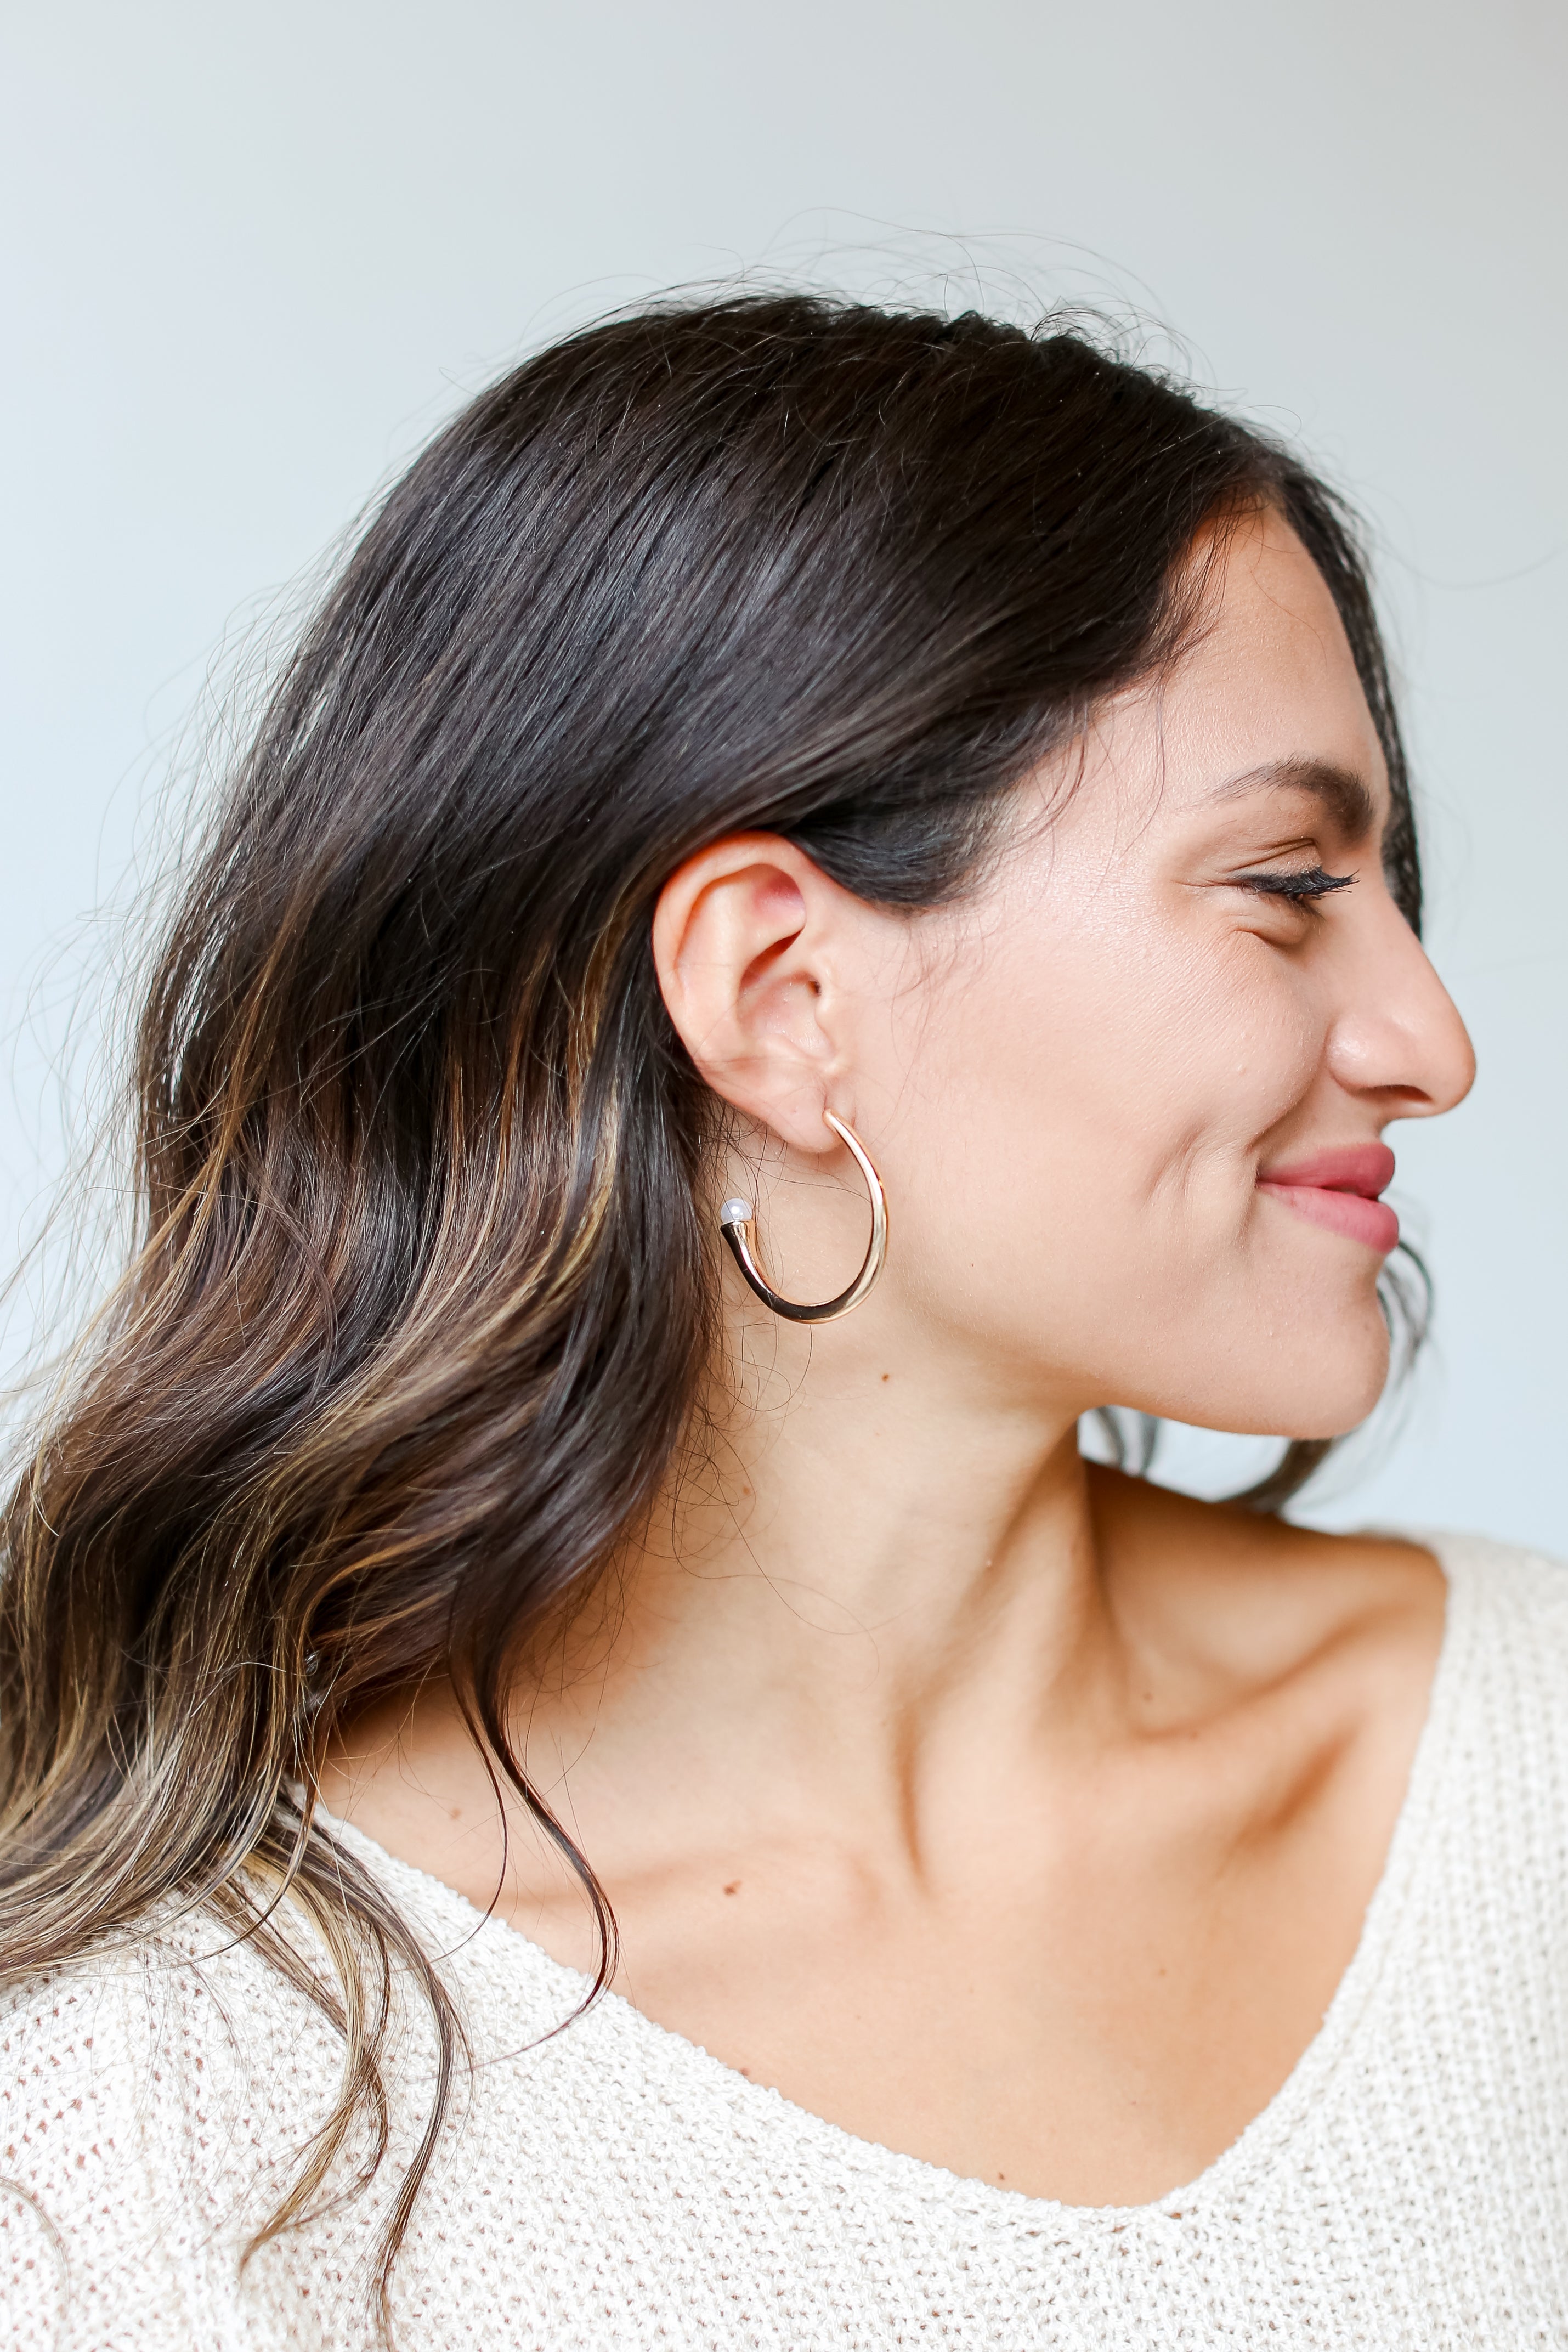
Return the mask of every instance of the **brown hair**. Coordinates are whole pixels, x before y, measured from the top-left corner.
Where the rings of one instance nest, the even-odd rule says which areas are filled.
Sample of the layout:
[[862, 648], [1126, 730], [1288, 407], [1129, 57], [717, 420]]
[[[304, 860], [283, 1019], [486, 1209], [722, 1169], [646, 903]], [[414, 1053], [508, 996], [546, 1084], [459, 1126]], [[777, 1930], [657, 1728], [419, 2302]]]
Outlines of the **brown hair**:
[[[1182, 564], [1205, 520], [1273, 501], [1316, 559], [1341, 612], [1389, 764], [1389, 875], [1412, 924], [1419, 889], [1404, 761], [1362, 561], [1336, 501], [1289, 453], [1072, 329], [915, 315], [788, 295], [667, 305], [591, 329], [520, 365], [445, 428], [381, 505], [287, 666], [168, 928], [139, 1029], [139, 1246], [7, 1506], [0, 1606], [0, 1969], [10, 1980], [68, 1959], [172, 1900], [251, 1935], [344, 2032], [343, 2098], [276, 2225], [303, 2214], [358, 2116], [386, 2116], [378, 2061], [394, 1964], [423, 1988], [441, 2036], [439, 2095], [384, 2242], [390, 2265], [440, 2122], [461, 2032], [435, 1969], [378, 1884], [313, 1816], [313, 1771], [326, 1738], [382, 1693], [448, 1674], [488, 1759], [579, 1871], [599, 1916], [605, 1982], [614, 1929], [590, 1869], [518, 1769], [506, 1735], [507, 1685], [538, 1628], [583, 1592], [670, 1473], [715, 1332], [716, 1258], [699, 1208], [713, 1108], [673, 1034], [651, 967], [649, 918], [661, 884], [685, 856], [732, 828], [776, 830], [868, 899], [922, 908], [964, 887], [1008, 786], [1110, 694], [1172, 654], [1191, 619]], [[281, 1887], [309, 1911], [334, 1957], [340, 1990], [328, 1991], [267, 1920]], [[1255, 1500], [1287, 1495], [1323, 1449], [1294, 1447]]]

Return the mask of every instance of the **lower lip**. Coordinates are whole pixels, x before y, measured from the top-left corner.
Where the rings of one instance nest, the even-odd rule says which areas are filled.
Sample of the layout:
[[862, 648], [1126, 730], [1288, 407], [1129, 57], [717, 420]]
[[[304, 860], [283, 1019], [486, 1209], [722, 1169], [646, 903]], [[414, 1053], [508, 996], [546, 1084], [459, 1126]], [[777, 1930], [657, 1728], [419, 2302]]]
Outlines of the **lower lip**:
[[1260, 1181], [1258, 1189], [1274, 1196], [1308, 1221], [1367, 1246], [1385, 1256], [1396, 1246], [1399, 1237], [1399, 1221], [1394, 1210], [1382, 1202], [1355, 1193]]

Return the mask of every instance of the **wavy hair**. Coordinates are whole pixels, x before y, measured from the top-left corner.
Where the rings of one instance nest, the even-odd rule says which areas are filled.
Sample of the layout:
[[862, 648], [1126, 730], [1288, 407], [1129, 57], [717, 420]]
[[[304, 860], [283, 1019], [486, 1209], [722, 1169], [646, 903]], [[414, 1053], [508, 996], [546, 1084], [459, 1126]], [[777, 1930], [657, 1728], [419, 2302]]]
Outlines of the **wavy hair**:
[[[599, 1920], [601, 1988], [613, 1968], [613, 1922], [589, 1865], [527, 1779], [507, 1740], [507, 1696], [540, 1633], [578, 1603], [673, 1471], [716, 1337], [716, 1255], [700, 1211], [716, 1118], [662, 1005], [648, 940], [656, 894], [683, 859], [731, 829], [779, 832], [867, 900], [917, 909], [963, 891], [1022, 772], [1076, 736], [1097, 703], [1178, 654], [1198, 618], [1190, 553], [1203, 526], [1272, 503], [1305, 541], [1338, 605], [1389, 766], [1391, 885], [1414, 926], [1420, 891], [1406, 767], [1363, 558], [1340, 503], [1290, 452], [1062, 320], [1021, 328], [786, 294], [664, 304], [580, 332], [510, 372], [444, 428], [379, 506], [289, 660], [173, 910], [149, 985], [137, 1043], [139, 1231], [131, 1261], [41, 1427], [4, 1517], [0, 1616], [0, 1976], [15, 1983], [174, 1906], [198, 1906], [256, 1942], [342, 2032], [342, 2094], [271, 2228], [305, 2217], [359, 2117], [386, 2147], [385, 2036], [392, 1971], [406, 1971], [434, 2012], [441, 2061], [432, 2116], [386, 2225], [380, 2295], [436, 2140], [463, 2033], [436, 1969], [381, 1886], [316, 1817], [316, 1766], [336, 1727], [386, 1693], [448, 1675], [486, 1757], [579, 1873]], [[323, 1978], [272, 1920], [283, 1890], [314, 1920], [334, 1964]], [[1298, 1444], [1251, 1500], [1275, 1507], [1325, 1450]]]

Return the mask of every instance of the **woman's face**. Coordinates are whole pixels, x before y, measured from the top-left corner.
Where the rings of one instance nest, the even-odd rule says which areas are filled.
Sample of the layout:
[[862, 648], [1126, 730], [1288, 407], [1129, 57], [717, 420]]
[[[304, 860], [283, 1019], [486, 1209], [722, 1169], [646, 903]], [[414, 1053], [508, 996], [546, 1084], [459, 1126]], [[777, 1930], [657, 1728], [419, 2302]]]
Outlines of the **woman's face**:
[[1309, 1437], [1342, 1432], [1372, 1408], [1386, 1374], [1386, 1339], [1375, 1285], [1396, 1227], [1375, 1200], [1393, 1171], [1381, 1139], [1390, 1122], [1450, 1108], [1472, 1083], [1473, 1054], [1461, 1020], [1390, 896], [1380, 861], [1390, 802], [1385, 763], [1341, 623], [1321, 576], [1286, 524], [1272, 516], [1242, 525], [1227, 550], [1207, 633], [1172, 675], [1103, 712], [1084, 751], [1023, 789], [1009, 848], [977, 895], [914, 924], [915, 973], [851, 1023], [854, 1107], [882, 1160], [894, 1221], [888, 1281], [933, 1339], [977, 1342], [988, 1361], [1046, 1374], [1076, 1409], [1113, 1401], [1201, 1424]]

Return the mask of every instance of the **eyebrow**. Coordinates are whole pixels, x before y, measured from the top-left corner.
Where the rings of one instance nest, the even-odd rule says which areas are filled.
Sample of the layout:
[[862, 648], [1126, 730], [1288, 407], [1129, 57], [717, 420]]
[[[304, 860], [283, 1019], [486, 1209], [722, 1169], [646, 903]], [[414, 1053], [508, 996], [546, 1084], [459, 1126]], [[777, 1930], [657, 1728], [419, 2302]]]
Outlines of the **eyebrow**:
[[1376, 813], [1372, 794], [1364, 780], [1354, 772], [1327, 761], [1303, 757], [1271, 761], [1231, 778], [1218, 788], [1212, 798], [1222, 801], [1265, 790], [1288, 789], [1313, 795], [1325, 808], [1346, 840], [1363, 839], [1374, 832]]

